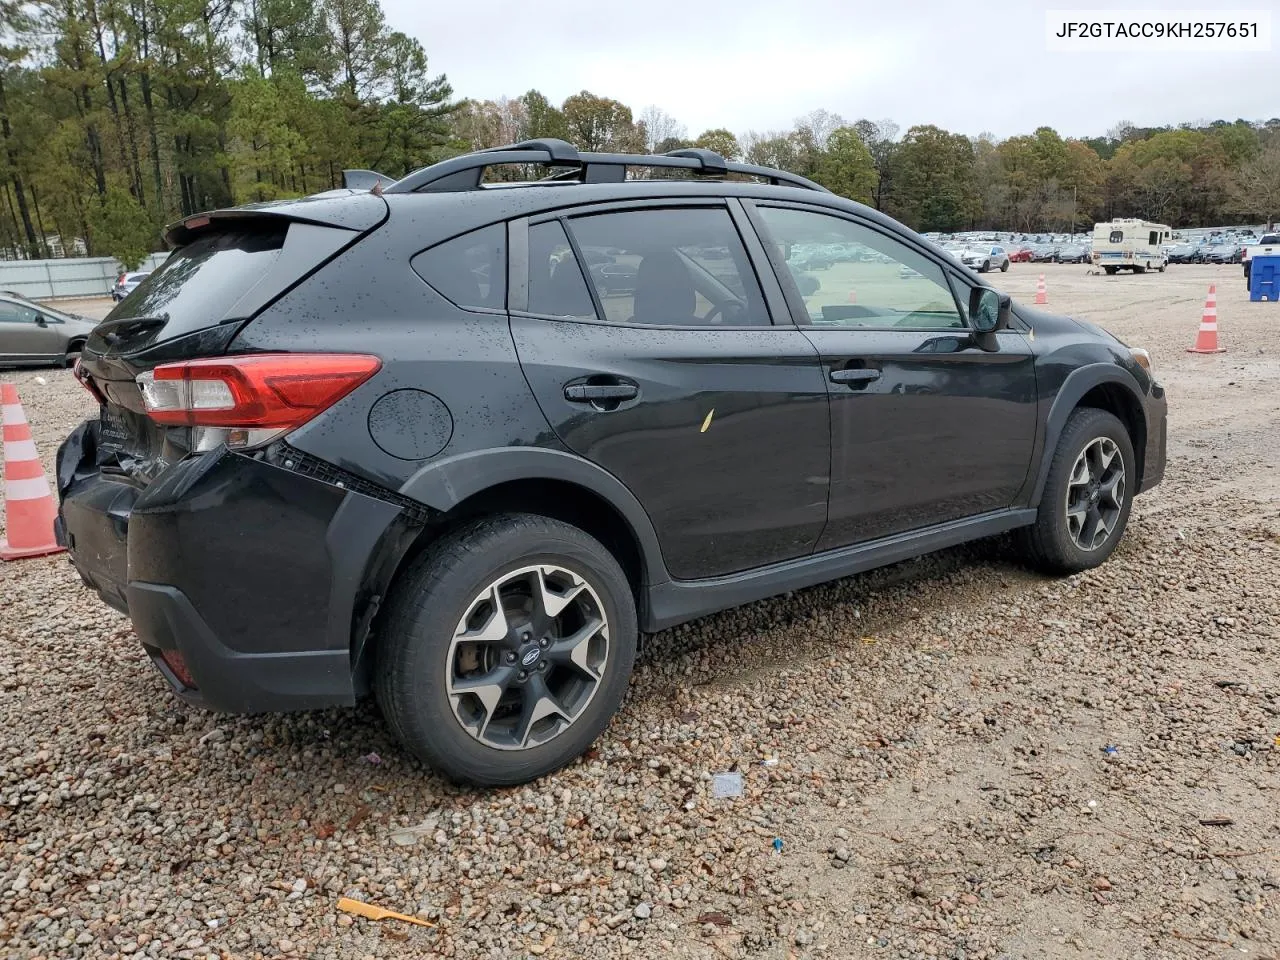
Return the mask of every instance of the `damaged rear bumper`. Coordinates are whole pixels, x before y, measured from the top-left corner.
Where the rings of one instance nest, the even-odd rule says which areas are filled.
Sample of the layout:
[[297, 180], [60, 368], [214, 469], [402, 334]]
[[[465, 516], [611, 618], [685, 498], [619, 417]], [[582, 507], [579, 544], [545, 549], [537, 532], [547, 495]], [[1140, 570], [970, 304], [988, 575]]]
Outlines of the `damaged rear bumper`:
[[393, 567], [421, 525], [407, 521], [398, 506], [255, 457], [219, 450], [173, 464], [144, 489], [100, 470], [96, 461], [96, 422], [82, 425], [58, 450], [58, 481], [61, 504], [55, 530], [84, 581], [112, 606], [128, 615], [145, 650], [179, 696], [191, 703], [227, 713], [273, 712], [352, 704], [367, 688], [367, 664], [362, 664], [362, 641]]

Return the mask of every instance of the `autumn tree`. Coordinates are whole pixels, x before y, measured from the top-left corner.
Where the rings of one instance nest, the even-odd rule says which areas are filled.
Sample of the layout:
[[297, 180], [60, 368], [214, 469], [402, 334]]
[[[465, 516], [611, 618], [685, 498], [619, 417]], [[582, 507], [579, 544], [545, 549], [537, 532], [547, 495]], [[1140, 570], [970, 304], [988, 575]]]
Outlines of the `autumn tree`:
[[595, 152], [644, 152], [644, 131], [634, 123], [630, 108], [616, 100], [597, 96], [585, 90], [566, 99], [561, 108], [570, 139], [580, 150]]
[[827, 136], [826, 147], [818, 163], [814, 178], [821, 184], [840, 196], [866, 203], [870, 201], [875, 187], [876, 173], [871, 154], [854, 129], [846, 126], [837, 128]]
[[693, 142], [693, 146], [711, 150], [721, 155], [727, 160], [734, 161], [741, 158], [741, 147], [736, 136], [726, 128], [717, 128], [703, 131]]
[[973, 145], [967, 137], [931, 125], [913, 126], [904, 137], [898, 149], [895, 165], [895, 191], [890, 209], [897, 218], [919, 230], [955, 231], [963, 228], [976, 218], [979, 209]]

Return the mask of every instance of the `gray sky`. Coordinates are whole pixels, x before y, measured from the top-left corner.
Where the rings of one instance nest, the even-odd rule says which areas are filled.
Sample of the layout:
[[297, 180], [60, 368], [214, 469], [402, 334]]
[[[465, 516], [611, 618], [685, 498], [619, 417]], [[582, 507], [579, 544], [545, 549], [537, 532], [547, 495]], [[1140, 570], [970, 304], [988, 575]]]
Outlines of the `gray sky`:
[[[973, 136], [987, 130], [1001, 138], [1049, 124], [1066, 136], [1099, 135], [1123, 119], [1142, 126], [1238, 117], [1259, 120], [1280, 114], [1280, 39], [1266, 52], [1197, 52], [1051, 53], [1046, 50], [1044, 10], [1119, 7], [1169, 11], [1214, 8], [1215, 0], [917, 0], [701, 0], [680, 3], [610, 2], [606, 0], [553, 0], [547, 3], [425, 4], [420, 0], [382, 0], [389, 24], [418, 38], [427, 50], [433, 72], [446, 72], [458, 95], [486, 100], [538, 88], [555, 103], [582, 89], [621, 100], [637, 112], [654, 103], [686, 125], [691, 136], [710, 126], [726, 126], [735, 133], [789, 127], [797, 116], [822, 107], [851, 120], [892, 118], [904, 130], [913, 124], [930, 123]], [[1217, 0], [1217, 6], [1270, 11], [1280, 31], [1280, 0]]]

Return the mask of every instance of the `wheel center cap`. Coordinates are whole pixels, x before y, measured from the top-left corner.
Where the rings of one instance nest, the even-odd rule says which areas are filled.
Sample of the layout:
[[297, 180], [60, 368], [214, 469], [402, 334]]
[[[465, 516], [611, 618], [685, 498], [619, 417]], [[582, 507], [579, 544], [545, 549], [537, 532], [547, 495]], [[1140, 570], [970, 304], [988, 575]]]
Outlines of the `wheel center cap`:
[[536, 645], [528, 650], [522, 655], [521, 660], [522, 665], [527, 668], [535, 665], [541, 657], [541, 650]]

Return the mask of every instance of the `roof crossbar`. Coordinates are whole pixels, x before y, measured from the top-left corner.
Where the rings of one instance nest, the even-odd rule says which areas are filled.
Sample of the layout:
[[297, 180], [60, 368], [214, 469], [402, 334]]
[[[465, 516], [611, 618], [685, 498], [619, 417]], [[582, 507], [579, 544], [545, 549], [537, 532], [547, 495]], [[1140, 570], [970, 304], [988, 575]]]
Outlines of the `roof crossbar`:
[[826, 188], [803, 177], [773, 168], [730, 162], [711, 150], [695, 148], [676, 150], [663, 155], [620, 154], [580, 152], [572, 144], [556, 139], [537, 139], [465, 154], [418, 170], [384, 189], [384, 193], [437, 192], [457, 192], [480, 189], [485, 169], [498, 165], [521, 164], [571, 168], [553, 174], [540, 182], [619, 183], [625, 181], [627, 168], [661, 168], [689, 170], [695, 176], [721, 177], [734, 174], [757, 177], [771, 184], [798, 187], [825, 192]]

